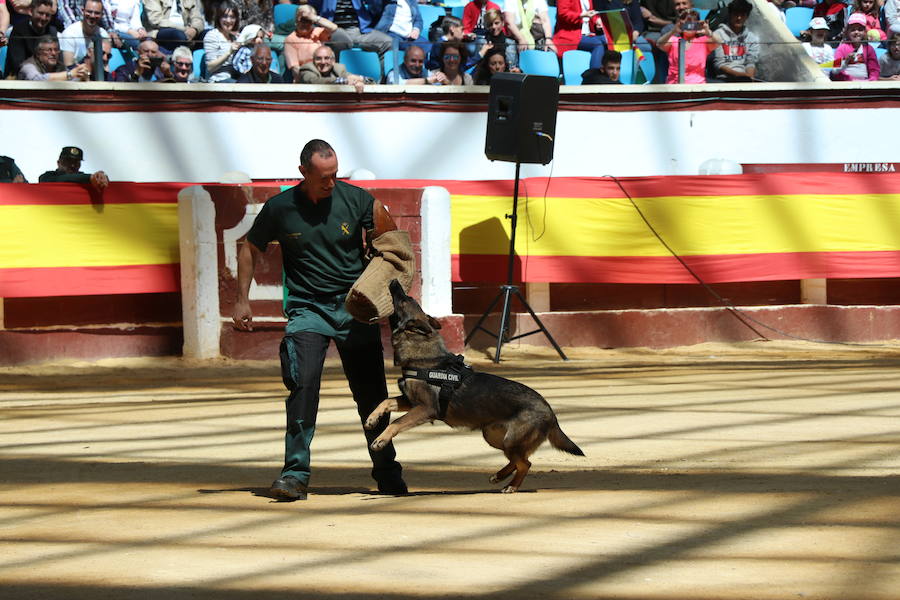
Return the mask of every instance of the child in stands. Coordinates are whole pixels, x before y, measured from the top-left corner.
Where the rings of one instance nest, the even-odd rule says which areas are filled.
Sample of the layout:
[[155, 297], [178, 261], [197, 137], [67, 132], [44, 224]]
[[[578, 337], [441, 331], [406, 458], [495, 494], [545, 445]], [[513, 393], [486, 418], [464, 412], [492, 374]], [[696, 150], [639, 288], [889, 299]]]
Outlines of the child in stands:
[[[835, 51], [835, 66], [830, 77], [837, 81], [851, 81], [878, 80], [880, 73], [880, 68], [875, 51], [866, 40], [866, 19], [864, 14], [854, 13], [849, 17], [845, 33], [844, 41]], [[837, 65], [840, 60], [840, 66]]]
[[[829, 29], [825, 20], [821, 17], [815, 17], [810, 21], [809, 28], [810, 41], [802, 44], [803, 48], [811, 58], [815, 61], [817, 65], [823, 65], [827, 63], [832, 63], [834, 56], [834, 49], [825, 42]], [[832, 68], [828, 67], [821, 68], [825, 74], [830, 76]]]
[[879, 60], [880, 73], [879, 78], [882, 80], [900, 80], [900, 33], [892, 33], [888, 42], [888, 52], [881, 56]]
[[882, 29], [880, 20], [881, 0], [854, 0], [852, 12], [865, 15], [866, 19], [866, 23], [867, 37], [869, 41], [882, 41], [888, 38], [886, 34]]

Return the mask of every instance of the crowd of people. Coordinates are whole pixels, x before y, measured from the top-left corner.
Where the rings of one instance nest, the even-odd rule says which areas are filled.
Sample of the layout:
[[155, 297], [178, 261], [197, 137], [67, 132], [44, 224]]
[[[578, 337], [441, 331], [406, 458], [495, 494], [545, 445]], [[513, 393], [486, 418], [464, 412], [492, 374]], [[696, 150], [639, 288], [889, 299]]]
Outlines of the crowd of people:
[[[368, 83], [455, 85], [488, 84], [494, 73], [519, 71], [519, 53], [532, 48], [556, 54], [560, 60], [571, 49], [590, 53], [589, 67], [582, 75], [583, 83], [620, 83], [623, 29], [630, 61], [653, 61], [656, 83], [749, 82], [759, 80], [758, 67], [765, 46], [746, 23], [755, 7], [747, 0], [733, 0], [701, 16], [690, 0], [549, 0], [557, 8], [553, 22], [547, 0], [470, 0], [458, 18], [447, 13], [427, 23], [418, 0], [297, 0], [293, 22], [275, 24], [275, 3], [289, 4], [292, 0], [0, 0], [0, 46], [8, 44], [5, 77], [39, 81], [192, 82], [349, 84], [360, 90]], [[769, 5], [776, 11], [800, 5], [814, 7], [814, 17], [801, 39], [804, 49], [835, 80], [896, 79], [900, 74], [900, 0], [855, 0], [851, 8], [841, 0], [773, 0]], [[381, 62], [381, 81], [352, 72], [339, 62], [341, 51], [355, 47], [377, 53]], [[401, 64], [385, 63], [386, 54], [395, 46], [404, 51]], [[108, 63], [114, 54], [121, 58], [112, 70]], [[94, 72], [102, 64], [102, 76]]]

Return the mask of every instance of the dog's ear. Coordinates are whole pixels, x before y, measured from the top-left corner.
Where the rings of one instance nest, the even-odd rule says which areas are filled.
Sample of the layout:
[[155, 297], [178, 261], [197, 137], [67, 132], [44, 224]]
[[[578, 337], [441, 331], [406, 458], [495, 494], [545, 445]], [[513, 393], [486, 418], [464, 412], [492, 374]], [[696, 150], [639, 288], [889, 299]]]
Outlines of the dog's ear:
[[428, 318], [428, 322], [431, 327], [436, 330], [442, 329], [441, 328], [441, 326], [439, 322], [433, 317], [429, 315]]
[[416, 333], [423, 335], [429, 335], [433, 330], [428, 323], [418, 319], [410, 319], [405, 325], [404, 329]]

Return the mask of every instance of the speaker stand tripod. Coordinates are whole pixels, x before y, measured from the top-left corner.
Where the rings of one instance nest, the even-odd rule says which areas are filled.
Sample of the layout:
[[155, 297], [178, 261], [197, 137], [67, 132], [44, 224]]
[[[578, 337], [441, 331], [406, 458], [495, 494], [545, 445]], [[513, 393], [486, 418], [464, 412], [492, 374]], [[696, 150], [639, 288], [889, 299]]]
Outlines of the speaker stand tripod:
[[[520, 176], [520, 161], [516, 163], [512, 214], [505, 215], [511, 222], [511, 231], [508, 257], [506, 285], [502, 285], [499, 292], [479, 319], [476, 324], [466, 337], [465, 341], [466, 345], [476, 332], [480, 330], [495, 338], [497, 343], [494, 362], [499, 363], [503, 344], [537, 333], [543, 333], [558, 353], [562, 360], [568, 360], [563, 351], [535, 313], [521, 293], [518, 286], [513, 285], [518, 195]], [[509, 337], [511, 302], [514, 295], [534, 320], [539, 329]], [[499, 330], [495, 333], [481, 326], [493, 309], [502, 298], [503, 302]]]

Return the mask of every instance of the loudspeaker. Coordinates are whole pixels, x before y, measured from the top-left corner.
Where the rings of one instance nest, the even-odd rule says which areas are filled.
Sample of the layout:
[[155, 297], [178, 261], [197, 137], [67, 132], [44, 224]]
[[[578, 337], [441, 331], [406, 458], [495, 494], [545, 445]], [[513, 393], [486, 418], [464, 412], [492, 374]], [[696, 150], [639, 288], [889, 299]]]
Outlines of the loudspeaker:
[[557, 78], [517, 73], [496, 73], [491, 78], [485, 150], [486, 158], [510, 162], [546, 164], [552, 161], [559, 92], [559, 82]]

